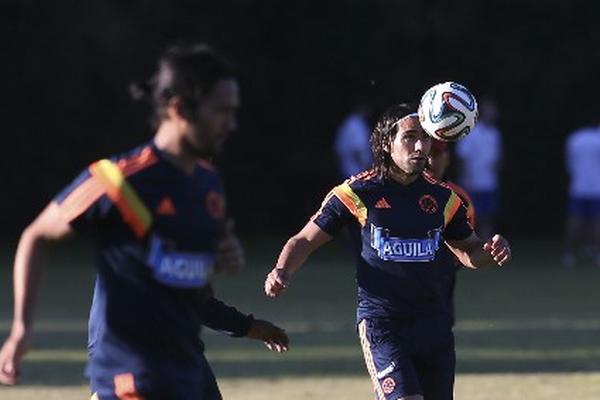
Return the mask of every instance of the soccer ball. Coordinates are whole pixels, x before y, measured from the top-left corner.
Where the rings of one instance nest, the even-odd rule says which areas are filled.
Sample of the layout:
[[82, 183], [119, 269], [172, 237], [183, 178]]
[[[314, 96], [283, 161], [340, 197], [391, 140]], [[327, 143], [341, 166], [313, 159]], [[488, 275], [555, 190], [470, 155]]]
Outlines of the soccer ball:
[[467, 88], [455, 82], [445, 82], [436, 85], [427, 90], [421, 99], [418, 110], [420, 122], [424, 130], [431, 136], [439, 140], [449, 142], [457, 141], [470, 133], [477, 120], [478, 114], [478, 106], [475, 98]]

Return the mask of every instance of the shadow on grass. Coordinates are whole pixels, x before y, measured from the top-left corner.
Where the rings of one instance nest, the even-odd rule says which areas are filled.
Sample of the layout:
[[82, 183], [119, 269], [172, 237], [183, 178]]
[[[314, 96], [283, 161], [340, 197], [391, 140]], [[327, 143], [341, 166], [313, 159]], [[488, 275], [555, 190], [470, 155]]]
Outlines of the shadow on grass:
[[[573, 332], [556, 330], [537, 330], [533, 336], [530, 332], [505, 330], [501, 332], [458, 332], [458, 358], [457, 373], [549, 373], [600, 372], [600, 348], [597, 344], [597, 330]], [[366, 371], [358, 341], [347, 328], [339, 332], [292, 334], [293, 346], [289, 354], [278, 354], [267, 351], [261, 344], [243, 339], [235, 339], [214, 335], [207, 335], [207, 356], [217, 376], [223, 378], [276, 378], [286, 376], [306, 377], [311, 376], [364, 376]], [[68, 346], [68, 343], [79, 342], [81, 338], [76, 335], [65, 335], [61, 338], [58, 334], [45, 337], [43, 343], [32, 351], [23, 366], [23, 385], [79, 385], [86, 382], [83, 374], [86, 355], [84, 347], [78, 345]]]

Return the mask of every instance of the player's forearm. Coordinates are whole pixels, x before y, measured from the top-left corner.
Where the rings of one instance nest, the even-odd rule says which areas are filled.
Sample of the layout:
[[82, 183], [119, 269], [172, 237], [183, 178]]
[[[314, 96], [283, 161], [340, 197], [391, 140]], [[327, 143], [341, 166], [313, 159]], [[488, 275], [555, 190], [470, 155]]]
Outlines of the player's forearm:
[[34, 309], [40, 280], [45, 259], [48, 241], [35, 232], [32, 228], [28, 228], [23, 233], [20, 239], [16, 253], [13, 274], [14, 296], [14, 313], [12, 330], [13, 334], [21, 335], [25, 335], [30, 332], [33, 319]]
[[294, 236], [287, 241], [279, 256], [276, 264], [276, 268], [284, 270], [288, 274], [290, 275], [296, 272], [306, 261], [315, 248], [311, 242], [305, 238], [298, 236]]
[[458, 257], [462, 264], [467, 267], [476, 269], [479, 268], [496, 266], [497, 265], [490, 253], [483, 250], [482, 245], [473, 249], [468, 252], [464, 252], [461, 256]]

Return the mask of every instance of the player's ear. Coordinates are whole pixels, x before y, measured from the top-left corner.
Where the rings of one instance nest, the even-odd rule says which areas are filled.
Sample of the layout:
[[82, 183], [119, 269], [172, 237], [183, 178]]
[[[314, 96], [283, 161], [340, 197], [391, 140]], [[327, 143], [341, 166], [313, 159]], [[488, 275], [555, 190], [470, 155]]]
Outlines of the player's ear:
[[180, 97], [176, 96], [170, 98], [167, 103], [165, 109], [168, 119], [175, 121], [180, 119], [184, 119], [183, 103]]

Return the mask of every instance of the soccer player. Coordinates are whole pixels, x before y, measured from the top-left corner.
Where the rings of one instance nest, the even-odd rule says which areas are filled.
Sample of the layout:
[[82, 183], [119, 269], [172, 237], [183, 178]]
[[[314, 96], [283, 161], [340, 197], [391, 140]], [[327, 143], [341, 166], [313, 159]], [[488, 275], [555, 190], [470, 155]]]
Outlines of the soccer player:
[[588, 250], [593, 264], [600, 267], [600, 124], [596, 124], [579, 129], [568, 136], [565, 147], [566, 166], [570, 179], [567, 215], [565, 227], [565, 247], [562, 262], [563, 266], [571, 268], [576, 265], [578, 255], [582, 255]]
[[454, 341], [445, 299], [440, 294], [439, 271], [435, 262], [440, 246], [448, 245], [465, 266], [473, 268], [506, 264], [511, 258], [509, 243], [497, 234], [484, 243], [475, 233], [467, 221], [465, 208], [459, 196], [448, 187], [423, 174], [432, 140], [422, 128], [414, 108], [398, 104], [385, 112], [375, 127], [371, 140], [375, 168], [353, 177], [333, 189], [326, 197], [321, 207], [303, 229], [285, 244], [275, 266], [265, 280], [265, 291], [268, 296], [278, 296], [288, 287], [291, 277], [303, 264], [312, 252], [330, 240], [342, 226], [356, 220], [362, 227], [362, 257], [357, 266], [358, 302], [357, 316], [358, 330], [366, 362], [378, 399], [409, 400], [439, 400], [452, 398], [455, 366]]
[[482, 237], [489, 237], [495, 229], [496, 220], [499, 208], [498, 200], [500, 184], [499, 179], [499, 171], [501, 166], [503, 154], [502, 145], [502, 134], [496, 125], [499, 112], [496, 102], [492, 97], [483, 96], [479, 108], [480, 112], [478, 121], [470, 134], [458, 142], [455, 149], [459, 160], [460, 183], [472, 196], [478, 215], [478, 224], [477, 229]]
[[[426, 168], [426, 173], [430, 174], [436, 180], [445, 182], [460, 198], [466, 208], [466, 216], [468, 221], [473, 228], [475, 227], [475, 209], [468, 193], [455, 183], [446, 179], [446, 172], [450, 164], [450, 152], [448, 148], [448, 143], [436, 139], [432, 139], [430, 152], [428, 158], [428, 164]], [[446, 298], [453, 325], [455, 320], [454, 303], [454, 294], [456, 283], [456, 273], [462, 266], [455, 256], [446, 246], [442, 246], [440, 249], [436, 258], [441, 272], [442, 280], [441, 288]]]
[[28, 347], [32, 329], [34, 303], [47, 245], [80, 234], [92, 236], [98, 244], [97, 277], [89, 324], [89, 361], [87, 369], [95, 399], [220, 399], [221, 395], [210, 367], [203, 354], [203, 345], [198, 334], [201, 324], [239, 338], [243, 336], [263, 341], [271, 350], [287, 350], [288, 340], [284, 331], [270, 323], [242, 313], [212, 297], [207, 289], [214, 268], [227, 269], [240, 263], [241, 252], [229, 229], [224, 226], [224, 203], [218, 174], [206, 160], [219, 153], [227, 137], [236, 127], [236, 113], [239, 103], [239, 91], [236, 77], [228, 63], [206, 45], [170, 47], [160, 59], [157, 72], [142, 93], [153, 103], [158, 128], [152, 141], [125, 154], [93, 163], [55, 198], [22, 234], [16, 254], [14, 269], [14, 319], [10, 334], [0, 352], [0, 382], [11, 385], [17, 382], [20, 362]]

